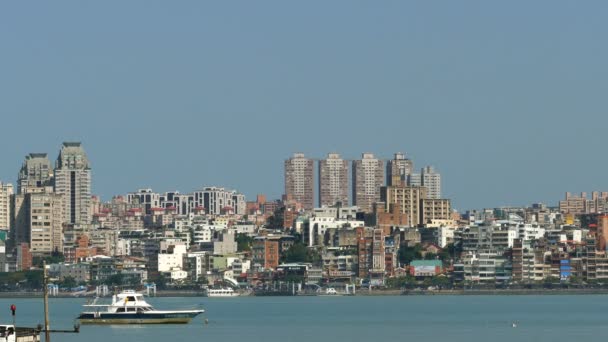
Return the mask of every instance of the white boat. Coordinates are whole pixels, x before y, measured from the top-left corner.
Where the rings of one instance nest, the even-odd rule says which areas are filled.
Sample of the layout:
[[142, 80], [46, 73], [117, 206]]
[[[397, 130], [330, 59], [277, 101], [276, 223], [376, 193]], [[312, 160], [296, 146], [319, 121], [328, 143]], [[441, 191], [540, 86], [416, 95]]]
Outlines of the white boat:
[[86, 305], [84, 306], [95, 310], [82, 312], [78, 318], [79, 321], [84, 324], [169, 324], [188, 323], [196, 316], [204, 312], [202, 309], [194, 310], [157, 310], [145, 301], [143, 295], [132, 290], [126, 290], [112, 297], [112, 304], [97, 304], [97, 298], [93, 304]]
[[224, 287], [222, 288], [207, 288], [205, 292], [207, 297], [232, 297], [239, 296], [239, 293], [234, 291], [235, 290], [229, 287]]

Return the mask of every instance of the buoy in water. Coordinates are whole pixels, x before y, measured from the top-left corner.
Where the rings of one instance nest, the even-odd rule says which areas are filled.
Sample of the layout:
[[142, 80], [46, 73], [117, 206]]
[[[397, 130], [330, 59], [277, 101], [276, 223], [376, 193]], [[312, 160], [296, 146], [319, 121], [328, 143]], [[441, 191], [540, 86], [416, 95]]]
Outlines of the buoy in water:
[[204, 319], [204, 323], [206, 326], [209, 322], [207, 318]]
[[514, 328], [518, 327], [517, 326], [517, 325], [514, 321], [512, 324], [513, 329]]

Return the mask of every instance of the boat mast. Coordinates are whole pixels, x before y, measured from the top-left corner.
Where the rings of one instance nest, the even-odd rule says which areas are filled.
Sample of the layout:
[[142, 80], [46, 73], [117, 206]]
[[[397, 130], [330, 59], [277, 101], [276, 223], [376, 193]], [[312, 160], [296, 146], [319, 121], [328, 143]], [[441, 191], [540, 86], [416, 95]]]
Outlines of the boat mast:
[[45, 331], [45, 342], [50, 342], [50, 327], [49, 323], [48, 300], [48, 281], [47, 268], [46, 261], [43, 261], [43, 287], [44, 309]]

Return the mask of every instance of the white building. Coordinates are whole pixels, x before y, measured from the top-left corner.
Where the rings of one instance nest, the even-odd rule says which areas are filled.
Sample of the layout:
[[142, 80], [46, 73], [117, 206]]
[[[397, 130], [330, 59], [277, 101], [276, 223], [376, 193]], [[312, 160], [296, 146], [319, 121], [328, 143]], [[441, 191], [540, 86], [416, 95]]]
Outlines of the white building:
[[161, 241], [160, 253], [158, 255], [158, 272], [168, 272], [173, 270], [177, 268], [181, 270], [183, 267], [183, 257], [187, 252], [187, 248], [184, 242], [173, 242], [169, 243], [166, 241]]
[[192, 232], [192, 243], [195, 244], [207, 243], [212, 242], [214, 233], [216, 231], [216, 227], [212, 225], [205, 224], [201, 225], [197, 225], [193, 227]]
[[4, 183], [0, 182], [0, 230], [9, 230], [10, 226], [11, 218], [11, 197], [13, 194], [13, 188], [12, 184]]
[[206, 187], [202, 190], [196, 191], [193, 193], [194, 207], [204, 207], [206, 214], [217, 215], [232, 213], [239, 215], [244, 215], [246, 212], [246, 205], [245, 196], [233, 190], [227, 190], [223, 188], [215, 187]]
[[76, 225], [86, 225], [90, 224], [92, 219], [91, 206], [91, 170], [87, 156], [80, 142], [64, 142], [56, 162], [54, 174], [55, 180], [54, 191], [58, 194], [63, 196], [65, 218], [65, 222]]
[[147, 189], [138, 189], [138, 191], [127, 194], [127, 203], [134, 205], [140, 205], [144, 210], [146, 215], [150, 215], [152, 211], [151, 208], [160, 208], [160, 194], [154, 192], [149, 188]]
[[304, 223], [303, 232], [304, 230], [303, 238], [305, 243], [310, 247], [320, 245], [325, 234], [328, 229], [335, 229], [343, 227], [348, 227], [355, 228], [365, 226], [364, 221], [351, 220], [347, 219], [337, 219], [334, 217], [318, 217], [311, 217]]

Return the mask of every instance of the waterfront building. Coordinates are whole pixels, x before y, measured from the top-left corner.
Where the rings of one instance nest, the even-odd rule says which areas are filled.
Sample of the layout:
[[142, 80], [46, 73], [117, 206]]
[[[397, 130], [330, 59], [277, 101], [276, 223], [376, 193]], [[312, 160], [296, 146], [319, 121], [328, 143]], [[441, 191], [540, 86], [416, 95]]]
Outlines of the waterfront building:
[[362, 153], [362, 159], [353, 161], [352, 168], [353, 175], [352, 178], [353, 204], [359, 207], [364, 213], [373, 213], [373, 204], [380, 201], [380, 189], [384, 183], [384, 178], [383, 161], [377, 158], [371, 153]]
[[252, 248], [252, 261], [254, 269], [263, 270], [275, 270], [279, 264], [280, 253], [279, 250], [279, 245], [280, 237], [260, 236], [254, 238]]
[[13, 195], [13, 188], [12, 184], [4, 183], [0, 182], [0, 230], [8, 231], [10, 227], [11, 219], [11, 199]]
[[318, 165], [319, 171], [319, 206], [333, 206], [339, 203], [346, 206], [349, 202], [348, 195], [348, 161], [341, 158], [339, 154], [335, 153], [329, 153], [326, 159], [320, 160]]
[[411, 159], [406, 158], [404, 153], [399, 152], [394, 154], [394, 158], [387, 162], [386, 170], [387, 174], [386, 173], [387, 186], [407, 185], [408, 178], [413, 172], [413, 163]]
[[303, 153], [294, 153], [292, 158], [285, 160], [284, 165], [285, 195], [290, 196], [295, 200], [303, 205], [304, 209], [312, 209], [314, 206], [314, 180], [313, 176], [314, 162], [312, 159], [306, 158]]
[[91, 209], [91, 168], [86, 154], [80, 142], [64, 142], [56, 162], [54, 173], [54, 192], [62, 196], [64, 202], [65, 222], [74, 225], [86, 225], [90, 224], [92, 218]]

